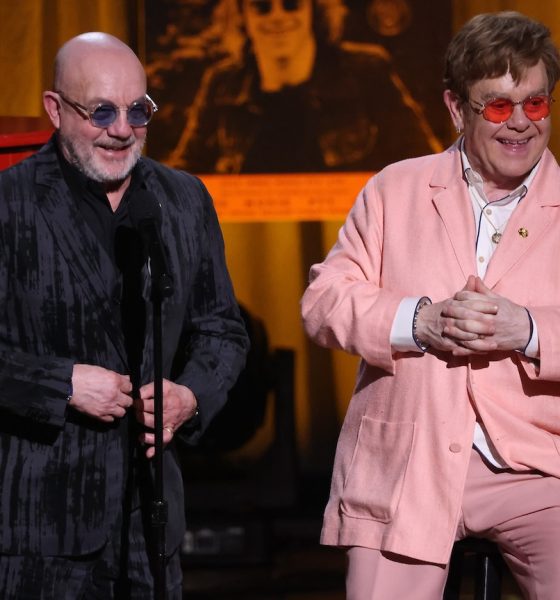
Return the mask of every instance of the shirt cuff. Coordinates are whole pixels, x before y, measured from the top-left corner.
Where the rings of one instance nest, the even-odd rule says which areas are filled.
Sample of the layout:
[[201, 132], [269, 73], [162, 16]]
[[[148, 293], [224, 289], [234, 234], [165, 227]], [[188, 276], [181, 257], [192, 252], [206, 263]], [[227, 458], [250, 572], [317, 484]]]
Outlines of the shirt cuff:
[[418, 352], [418, 347], [412, 335], [412, 324], [417, 304], [422, 297], [405, 297], [400, 303], [394, 318], [390, 335], [390, 340], [391, 346], [394, 351], [405, 352]]

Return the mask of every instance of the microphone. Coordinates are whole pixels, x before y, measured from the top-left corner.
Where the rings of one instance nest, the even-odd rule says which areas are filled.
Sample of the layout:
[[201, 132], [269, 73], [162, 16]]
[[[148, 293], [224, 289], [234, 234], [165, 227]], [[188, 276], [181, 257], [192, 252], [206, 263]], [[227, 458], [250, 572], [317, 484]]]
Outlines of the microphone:
[[173, 292], [173, 281], [168, 267], [165, 249], [161, 237], [160, 229], [162, 220], [161, 207], [155, 195], [147, 190], [138, 190], [131, 199], [129, 203], [129, 217], [134, 228], [140, 233], [144, 247], [147, 251], [150, 260], [149, 269], [152, 279], [152, 288], [154, 292], [158, 292], [161, 297], [170, 297]]

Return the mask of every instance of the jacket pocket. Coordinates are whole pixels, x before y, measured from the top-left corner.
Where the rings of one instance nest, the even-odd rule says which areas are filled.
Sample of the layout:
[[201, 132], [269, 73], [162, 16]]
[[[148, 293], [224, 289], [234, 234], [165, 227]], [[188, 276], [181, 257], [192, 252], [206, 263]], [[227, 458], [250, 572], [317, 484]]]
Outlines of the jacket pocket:
[[393, 518], [399, 502], [414, 437], [414, 423], [405, 422], [401, 423], [377, 421], [363, 416], [361, 423], [356, 447], [345, 483], [341, 501], [341, 511], [351, 517], [376, 520], [387, 523]]

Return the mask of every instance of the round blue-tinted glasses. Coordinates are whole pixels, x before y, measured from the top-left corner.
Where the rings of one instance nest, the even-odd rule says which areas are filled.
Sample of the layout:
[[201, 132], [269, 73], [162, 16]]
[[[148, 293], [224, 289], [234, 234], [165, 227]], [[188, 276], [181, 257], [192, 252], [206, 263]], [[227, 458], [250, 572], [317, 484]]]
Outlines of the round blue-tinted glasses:
[[56, 91], [62, 100], [72, 107], [83, 116], [89, 119], [92, 125], [99, 128], [106, 128], [116, 121], [119, 111], [126, 111], [127, 122], [132, 127], [143, 127], [148, 124], [158, 108], [154, 101], [146, 94], [143, 98], [138, 100], [127, 106], [118, 106], [110, 102], [101, 102], [92, 106], [87, 107], [71, 99], [59, 91]]

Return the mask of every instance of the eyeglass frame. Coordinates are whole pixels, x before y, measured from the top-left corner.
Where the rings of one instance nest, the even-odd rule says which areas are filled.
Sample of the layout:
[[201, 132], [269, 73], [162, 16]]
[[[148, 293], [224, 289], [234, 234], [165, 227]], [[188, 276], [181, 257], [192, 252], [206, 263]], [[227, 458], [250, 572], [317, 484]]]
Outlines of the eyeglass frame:
[[152, 112], [147, 122], [143, 125], [133, 125], [128, 120], [128, 112], [134, 105], [139, 103], [138, 99], [127, 106], [122, 106], [116, 105], [110, 101], [97, 103], [91, 109], [71, 99], [65, 94], [59, 90], [52, 90], [61, 97], [63, 101], [73, 108], [85, 118], [89, 120], [91, 125], [100, 129], [106, 129], [114, 123], [117, 117], [109, 124], [105, 126], [97, 125], [93, 122], [93, 115], [98, 108], [105, 105], [110, 105], [114, 107], [117, 112], [126, 111], [127, 115], [127, 123], [134, 128], [146, 127], [158, 110], [158, 106], [148, 94], [144, 94], [144, 100], [146, 100], [151, 107]]
[[[475, 114], [481, 115], [487, 121], [496, 124], [503, 124], [512, 117], [515, 106], [521, 105], [523, 109], [523, 112], [527, 118], [533, 122], [538, 122], [542, 121], [550, 116], [550, 106], [555, 100], [551, 94], [532, 94], [521, 100], [515, 102], [508, 98], [493, 97], [483, 102], [478, 102], [468, 97], [467, 102]], [[511, 103], [512, 109], [512, 113], [507, 118], [502, 121], [492, 121], [484, 116], [484, 111], [488, 104], [500, 99], [502, 100], [506, 100]], [[525, 103], [535, 97], [547, 98], [548, 102], [549, 112], [545, 117], [533, 120], [528, 116], [523, 107]], [[481, 108], [474, 108], [471, 103], [478, 104]]]

